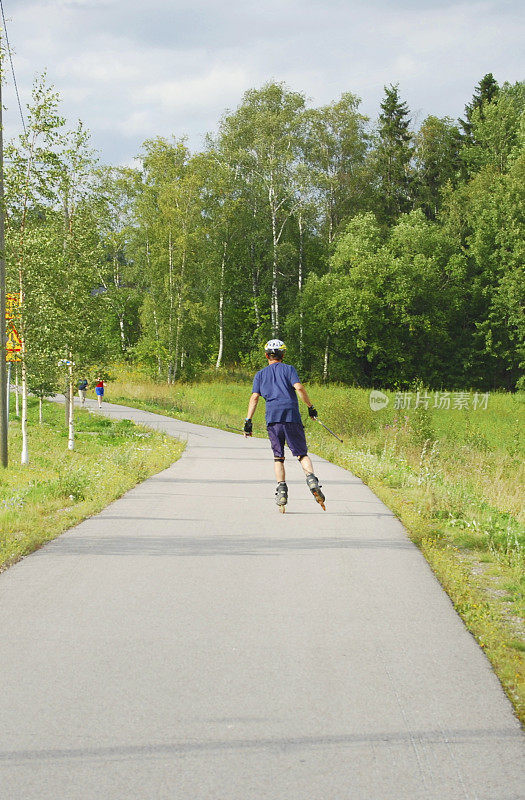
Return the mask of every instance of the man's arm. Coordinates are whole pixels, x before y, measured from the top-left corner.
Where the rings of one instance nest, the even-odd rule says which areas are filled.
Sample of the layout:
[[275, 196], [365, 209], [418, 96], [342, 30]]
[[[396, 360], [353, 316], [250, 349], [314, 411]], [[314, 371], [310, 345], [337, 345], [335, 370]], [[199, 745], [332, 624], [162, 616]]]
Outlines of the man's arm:
[[260, 394], [254, 391], [251, 396], [249, 401], [248, 410], [244, 426], [244, 433], [245, 437], [252, 436], [252, 425], [251, 420], [254, 414], [259, 400]]
[[317, 411], [314, 407], [308, 395], [304, 386], [300, 382], [296, 382], [298, 383], [293, 384], [294, 388], [299, 396], [305, 403], [308, 407], [308, 412], [310, 417], [317, 420]]
[[299, 382], [294, 384], [294, 388], [301, 399], [309, 408], [313, 405], [311, 401], [303, 384]]
[[250, 397], [246, 419], [252, 419], [256, 409], [259, 399], [261, 395], [255, 392]]

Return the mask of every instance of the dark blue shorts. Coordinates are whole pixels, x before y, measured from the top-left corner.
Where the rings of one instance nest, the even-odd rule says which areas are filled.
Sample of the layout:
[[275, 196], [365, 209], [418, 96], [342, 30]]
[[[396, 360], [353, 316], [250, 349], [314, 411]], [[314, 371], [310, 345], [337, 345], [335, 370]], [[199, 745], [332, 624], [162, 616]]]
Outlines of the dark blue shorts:
[[275, 458], [284, 458], [284, 449], [285, 441], [294, 456], [298, 457], [307, 455], [307, 447], [303, 423], [292, 422], [275, 422], [267, 424], [267, 429], [273, 453]]

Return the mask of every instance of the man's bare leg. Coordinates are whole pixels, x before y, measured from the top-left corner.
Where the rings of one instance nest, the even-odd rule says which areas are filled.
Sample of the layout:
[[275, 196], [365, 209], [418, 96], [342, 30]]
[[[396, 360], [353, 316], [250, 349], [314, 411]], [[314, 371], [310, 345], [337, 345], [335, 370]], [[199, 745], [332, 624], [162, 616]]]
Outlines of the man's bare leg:
[[285, 481], [285, 474], [284, 459], [274, 459], [274, 469], [277, 482], [276, 495], [276, 502], [281, 513], [284, 513], [287, 502], [287, 487]]
[[275, 475], [277, 482], [285, 482], [285, 470], [284, 461], [274, 460], [274, 467]]
[[299, 458], [300, 463], [306, 476], [306, 480], [308, 487], [314, 496], [317, 502], [322, 506], [323, 510], [326, 510], [325, 505], [325, 498], [318, 480], [313, 471], [313, 466], [309, 456], [306, 455]]
[[302, 468], [306, 475], [313, 473], [313, 466], [309, 456], [307, 455], [306, 455], [299, 459], [299, 463], [300, 463]]

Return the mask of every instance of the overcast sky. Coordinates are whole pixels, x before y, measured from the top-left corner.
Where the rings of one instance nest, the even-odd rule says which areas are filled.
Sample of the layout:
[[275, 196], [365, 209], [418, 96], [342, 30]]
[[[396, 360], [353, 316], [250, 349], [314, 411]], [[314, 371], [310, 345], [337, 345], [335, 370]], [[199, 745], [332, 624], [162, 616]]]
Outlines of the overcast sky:
[[[483, 74], [492, 71], [499, 82], [524, 79], [523, 44], [525, 40], [523, 3], [513, 0], [450, 2], [446, 0], [234, 0], [58, 0], [3, 0], [22, 103], [28, 102], [33, 77], [44, 70], [61, 95], [63, 114], [73, 123], [80, 117], [89, 129], [105, 163], [126, 164], [139, 152], [143, 139], [153, 136], [187, 135], [191, 149], [200, 148], [206, 131], [214, 130], [223, 111], [237, 107], [244, 91], [274, 78], [305, 94], [312, 105], [326, 104], [350, 90], [362, 98], [362, 111], [375, 119], [385, 83], [398, 82], [416, 123], [429, 114], [459, 116]], [[7, 137], [15, 131], [16, 109], [11, 78], [7, 74], [5, 123]]]

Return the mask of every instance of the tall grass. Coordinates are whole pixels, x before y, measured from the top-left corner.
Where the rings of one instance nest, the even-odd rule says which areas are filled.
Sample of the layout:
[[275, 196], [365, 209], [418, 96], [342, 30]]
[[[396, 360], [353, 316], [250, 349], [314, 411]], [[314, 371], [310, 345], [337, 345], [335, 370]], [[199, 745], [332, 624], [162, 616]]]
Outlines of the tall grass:
[[[368, 390], [337, 385], [309, 385], [308, 390], [322, 420], [345, 440], [343, 446], [303, 413], [310, 449], [357, 474], [389, 505], [404, 523], [414, 542], [420, 547], [466, 623], [488, 655], [521, 718], [525, 719], [524, 679], [525, 611], [524, 446], [522, 436], [525, 414], [525, 394], [490, 393], [486, 409], [433, 408], [432, 393], [428, 409], [412, 407], [405, 409], [395, 409], [396, 393], [385, 392], [390, 402], [382, 411], [371, 411]], [[230, 375], [228, 380], [211, 380], [171, 385], [155, 383], [140, 371], [118, 368], [115, 381], [109, 388], [108, 398], [203, 424], [219, 427], [242, 427], [252, 383], [244, 376]], [[265, 436], [264, 408], [259, 408], [254, 420], [254, 435]]]

